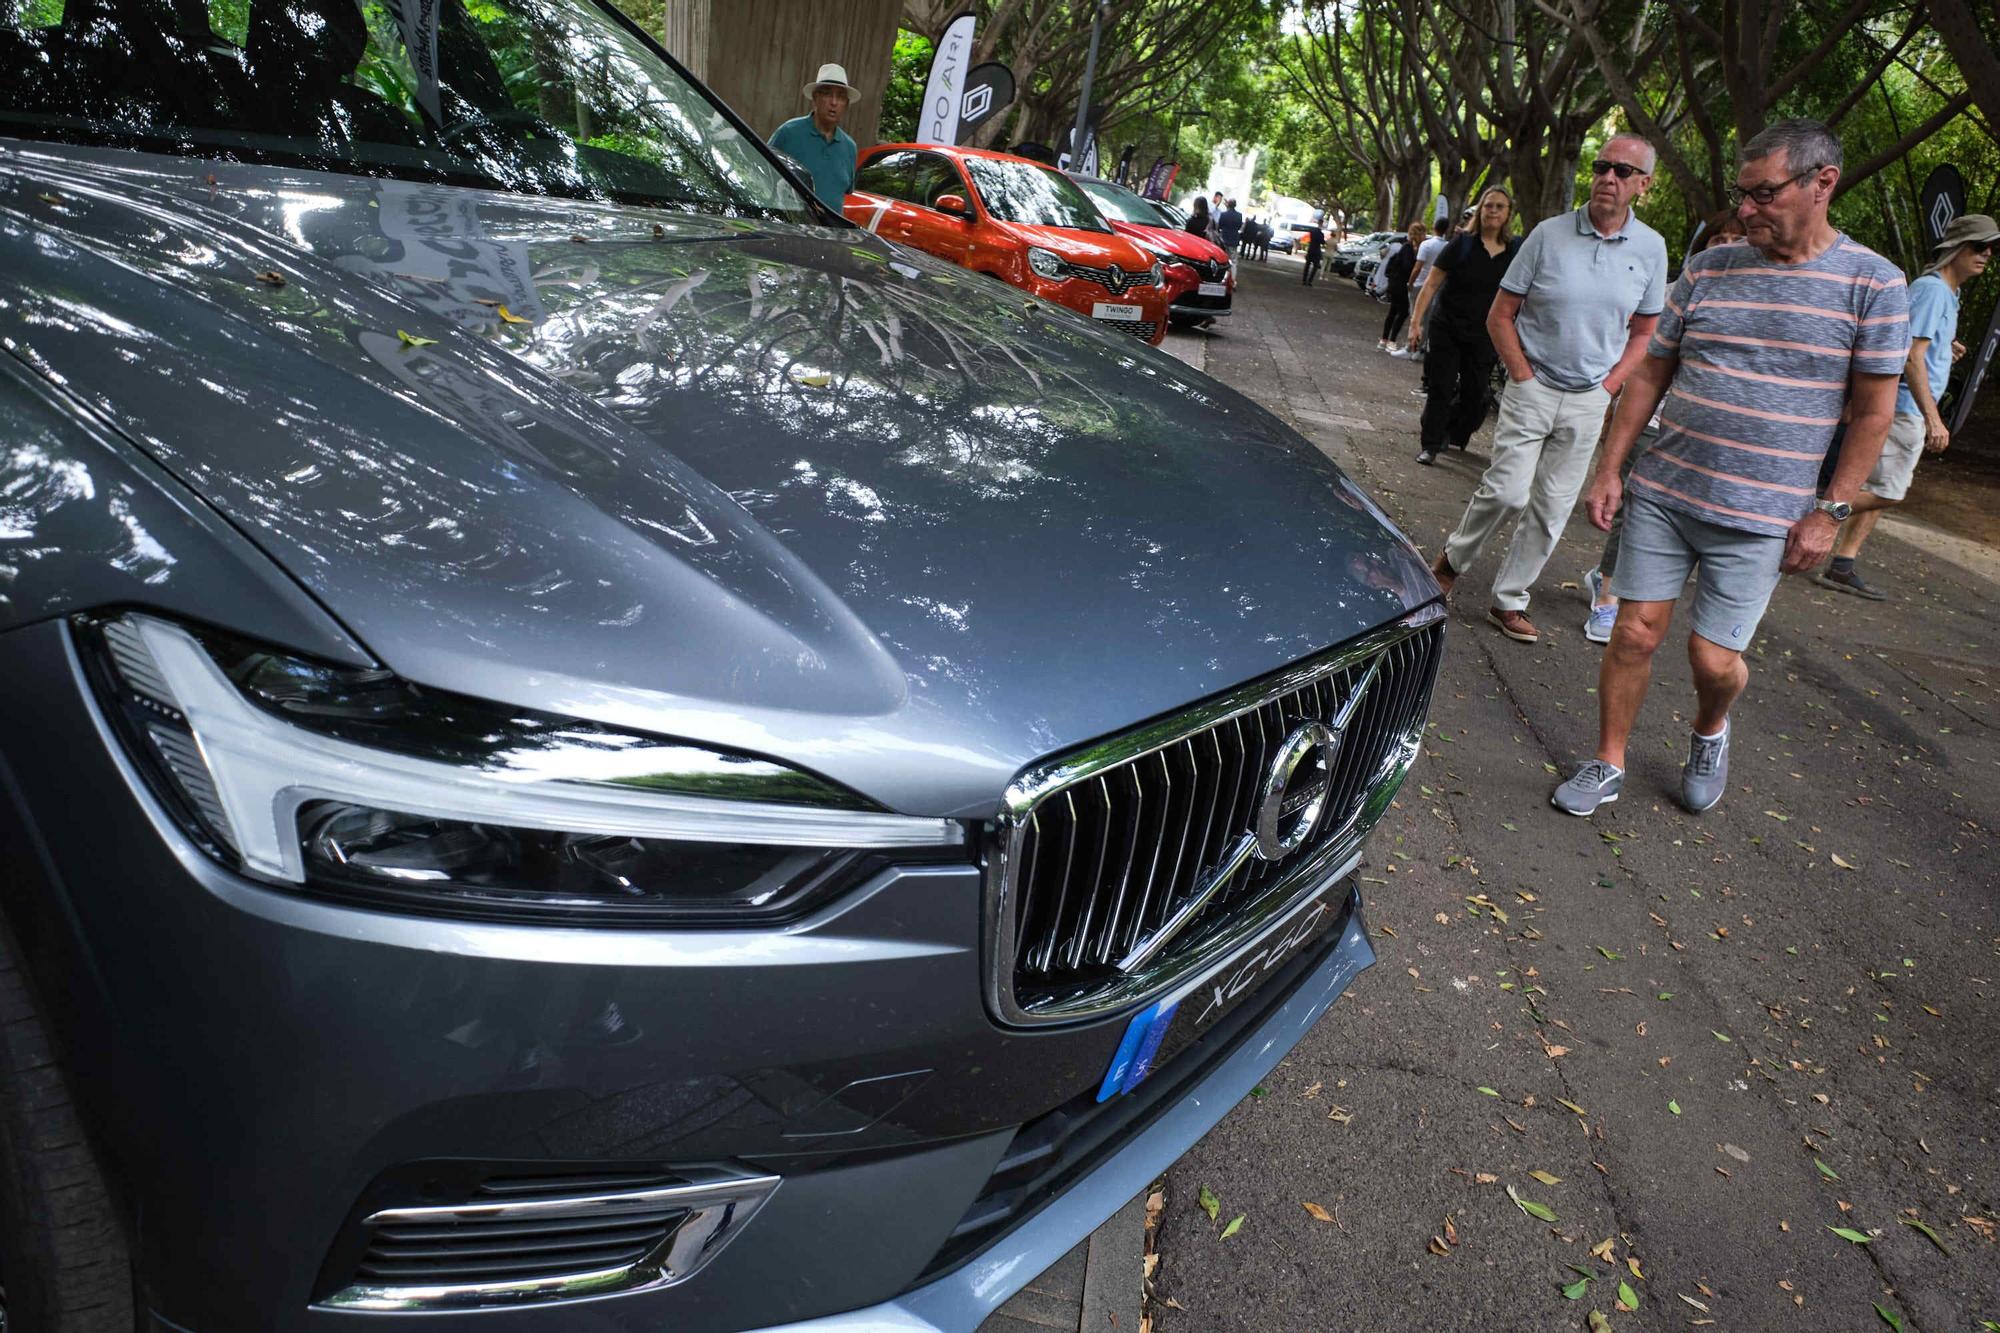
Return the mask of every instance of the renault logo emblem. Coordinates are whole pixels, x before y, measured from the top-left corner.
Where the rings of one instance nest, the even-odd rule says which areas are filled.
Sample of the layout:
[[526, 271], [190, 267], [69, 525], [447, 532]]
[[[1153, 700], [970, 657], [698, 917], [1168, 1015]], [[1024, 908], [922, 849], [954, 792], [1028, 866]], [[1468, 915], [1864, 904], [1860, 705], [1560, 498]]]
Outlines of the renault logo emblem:
[[1107, 270], [1108, 285], [1115, 292], [1122, 290], [1126, 281], [1126, 275], [1121, 266], [1112, 263]]

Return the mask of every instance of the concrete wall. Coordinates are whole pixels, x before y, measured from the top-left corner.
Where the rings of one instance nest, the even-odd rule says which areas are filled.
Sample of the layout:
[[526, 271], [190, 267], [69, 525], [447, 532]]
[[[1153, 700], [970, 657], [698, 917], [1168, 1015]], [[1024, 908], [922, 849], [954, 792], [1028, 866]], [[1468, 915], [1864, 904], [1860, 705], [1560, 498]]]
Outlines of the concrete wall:
[[852, 103], [844, 127], [864, 149], [876, 141], [882, 99], [901, 10], [900, 0], [665, 0], [662, 27], [665, 47], [761, 134], [768, 136], [780, 123], [809, 109], [800, 89], [826, 61], [845, 65], [850, 81], [864, 91]]

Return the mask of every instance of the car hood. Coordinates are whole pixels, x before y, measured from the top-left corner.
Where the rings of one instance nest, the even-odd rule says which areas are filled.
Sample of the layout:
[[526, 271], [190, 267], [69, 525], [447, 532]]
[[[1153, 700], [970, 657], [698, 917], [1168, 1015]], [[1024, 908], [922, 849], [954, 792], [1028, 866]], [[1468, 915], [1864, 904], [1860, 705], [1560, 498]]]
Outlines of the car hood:
[[1112, 220], [1111, 224], [1118, 232], [1174, 255], [1216, 263], [1227, 263], [1227, 254], [1214, 243], [1183, 230], [1134, 224], [1120, 220]]
[[396, 673], [431, 686], [785, 758], [913, 814], [983, 816], [1028, 761], [1157, 716], [1381, 624], [1436, 593], [1419, 556], [1311, 444], [1243, 397], [1131, 338], [853, 229], [784, 227], [298, 170], [0, 141], [0, 305], [16, 352], [95, 410], [254, 540]]
[[1093, 267], [1104, 267], [1115, 263], [1130, 271], [1145, 271], [1153, 262], [1153, 257], [1141, 249], [1130, 239], [1115, 232], [1104, 233], [1075, 229], [1010, 222], [994, 219], [995, 223], [1025, 243], [1050, 249], [1072, 262]]

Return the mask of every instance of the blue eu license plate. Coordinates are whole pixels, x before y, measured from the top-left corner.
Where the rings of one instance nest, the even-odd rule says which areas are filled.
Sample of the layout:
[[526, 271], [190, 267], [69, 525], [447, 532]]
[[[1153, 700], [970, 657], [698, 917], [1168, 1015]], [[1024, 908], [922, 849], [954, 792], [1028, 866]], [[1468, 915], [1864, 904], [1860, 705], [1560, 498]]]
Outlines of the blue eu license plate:
[[1209, 973], [1179, 987], [1134, 1014], [1107, 1069], [1096, 1097], [1100, 1103], [1132, 1090], [1181, 1049], [1189, 1045], [1262, 982], [1298, 954], [1302, 947], [1335, 921], [1338, 916], [1329, 886], [1320, 896], [1297, 907], [1261, 935], [1251, 946]]

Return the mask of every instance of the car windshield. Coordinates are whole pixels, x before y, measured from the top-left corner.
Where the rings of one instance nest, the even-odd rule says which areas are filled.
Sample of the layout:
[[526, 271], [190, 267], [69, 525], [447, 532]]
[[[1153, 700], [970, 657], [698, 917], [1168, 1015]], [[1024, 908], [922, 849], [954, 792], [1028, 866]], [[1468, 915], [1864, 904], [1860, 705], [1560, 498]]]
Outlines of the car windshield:
[[205, 157], [295, 164], [323, 170], [454, 183], [543, 195], [603, 199], [726, 216], [810, 221], [819, 216], [753, 140], [736, 129], [713, 102], [610, 14], [586, 0], [0, 0], [0, 134]]
[[1099, 180], [1078, 180], [1077, 184], [1101, 210], [1105, 217], [1130, 224], [1155, 227], [1161, 225], [1159, 215], [1139, 196], [1112, 183]]
[[1002, 221], [1106, 233], [1111, 230], [1091, 201], [1072, 181], [1053, 170], [1033, 163], [968, 156], [964, 161], [988, 212]]

